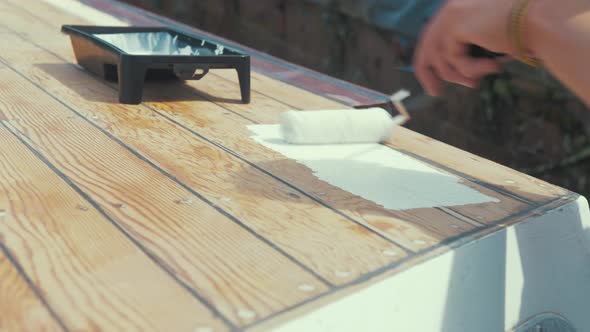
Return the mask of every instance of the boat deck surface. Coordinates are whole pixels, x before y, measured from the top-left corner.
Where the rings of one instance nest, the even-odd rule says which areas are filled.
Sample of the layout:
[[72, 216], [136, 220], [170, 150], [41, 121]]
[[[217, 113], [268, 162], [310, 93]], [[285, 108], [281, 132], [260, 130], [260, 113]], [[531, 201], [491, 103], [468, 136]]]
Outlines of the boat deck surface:
[[575, 200], [578, 195], [400, 127], [386, 146], [461, 179], [461, 183], [496, 200], [488, 203], [391, 210], [318, 179], [310, 169], [250, 139], [249, 124], [274, 124], [285, 110], [350, 108], [356, 104], [377, 102], [384, 96], [287, 64], [258, 53], [252, 54], [252, 103], [241, 104], [235, 70], [213, 70], [201, 82], [146, 84], [142, 105], [119, 105], [116, 85], [90, 74], [76, 64], [69, 38], [59, 32], [62, 24], [112, 25], [116, 24], [173, 25], [172, 21], [110, 1], [90, 0], [82, 4], [66, 1], [8, 0], [0, 2], [0, 273], [0, 330], [100, 330], [221, 331], [241, 329], [268, 329], [387, 278], [435, 256], [527, 218]]

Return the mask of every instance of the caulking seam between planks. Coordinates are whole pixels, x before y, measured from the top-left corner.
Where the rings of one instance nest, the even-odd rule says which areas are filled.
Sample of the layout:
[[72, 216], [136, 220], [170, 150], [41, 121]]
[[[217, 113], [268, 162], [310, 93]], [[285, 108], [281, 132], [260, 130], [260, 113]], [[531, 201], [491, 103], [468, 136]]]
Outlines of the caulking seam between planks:
[[451, 208], [445, 207], [438, 207], [434, 208], [448, 215], [452, 216], [469, 224], [476, 227], [480, 227], [485, 225], [485, 224], [478, 221], [476, 221], [471, 218], [460, 213], [456, 211]]
[[[501, 219], [495, 222], [479, 228], [449, 238], [436, 245], [418, 252], [422, 257], [430, 253], [436, 252], [428, 258], [432, 259], [441, 255], [448, 250], [439, 251], [444, 247], [452, 249], [459, 247], [476, 240], [481, 236], [486, 234], [490, 231], [501, 230], [505, 224], [509, 224], [522, 218], [538, 213], [543, 214], [547, 212], [558, 208], [576, 199], [580, 195], [572, 194], [551, 199], [545, 202], [532, 205], [528, 208]], [[244, 329], [248, 329], [269, 321], [287, 312], [301, 307], [304, 305], [333, 294], [337, 291], [343, 289], [360, 284], [389, 271], [409, 261], [413, 257], [405, 257], [402, 259], [392, 263], [379, 269], [366, 274], [348, 284], [336, 287], [328, 292], [318, 295], [303, 302], [275, 313], [245, 326]], [[557, 206], [553, 206], [554, 203], [562, 200], [563, 204]]]
[[335, 286], [330, 282], [286, 252], [278, 246], [253, 230], [237, 218], [214, 203], [189, 186], [185, 184], [173, 175], [160, 167], [154, 163], [113, 135], [93, 122], [82, 114], [42, 87], [31, 80], [22, 73], [10, 65], [4, 58], [0, 57], [0, 63], [5, 65], [20, 76], [68, 109], [112, 140], [127, 150], [135, 156], [180, 186], [188, 191], [226, 217], [250, 233], [273, 249], [280, 253], [292, 262], [330, 287]]
[[[415, 254], [415, 252], [394, 240], [343, 212], [333, 207], [324, 201], [317, 197], [296, 186], [264, 169], [227, 147], [219, 143], [214, 142], [196, 131], [182, 124], [166, 115], [149, 105], [141, 103], [142, 106], [164, 118], [170, 122], [202, 140], [226, 152], [271, 178], [285, 185], [324, 207], [352, 222], [356, 224], [386, 241], [399, 247], [407, 254]], [[106, 82], [95, 74], [86, 71], [53, 52], [21, 35], [9, 28], [6, 28], [24, 41], [42, 49], [80, 71], [91, 76], [97, 81], [113, 90], [117, 91], [117, 88]], [[238, 114], [222, 105], [217, 104], [194, 90], [194, 93], [227, 110], [233, 113]], [[214, 205], [200, 195], [196, 195], [210, 205]], [[182, 88], [192, 92], [192, 90], [185, 87]], [[87, 122], [91, 121], [84, 117]], [[54, 95], [54, 99], [58, 99]], [[328, 285], [333, 286], [329, 282]], [[325, 279], [319, 278], [323, 281]], [[185, 188], [188, 189], [187, 185]]]
[[[48, 302], [24, 270], [18, 261], [10, 252], [1, 239], [0, 241], [0, 251], [6, 256], [10, 263], [14, 266], [18, 273], [25, 281], [28, 286], [39, 300], [48, 311], [50, 315], [57, 323], [61, 328], [64, 332], [69, 332], [69, 330], [61, 318]], [[11, 130], [7, 128], [12, 134], [16, 136]], [[0, 121], [1, 122], [4, 126], [4, 121]]]
[[[68, 177], [63, 173], [37, 150], [19, 135], [13, 131], [2, 121], [0, 121], [4, 127], [8, 130], [40, 160], [46, 165], [85, 200], [114, 226], [149, 258], [175, 281], [194, 297], [203, 304], [218, 318], [232, 330], [237, 330], [237, 327], [214, 306], [203, 297], [194, 289], [180, 278], [173, 271], [168, 268], [162, 260], [142, 245], [140, 241], [136, 239], [122, 226], [101, 208], [99, 204], [95, 201], [85, 192], [80, 188]], [[0, 57], [0, 62], [35, 86], [72, 111], [77, 112], [67, 106], [53, 96], [44, 89], [33, 82], [9, 65], [4, 58]]]

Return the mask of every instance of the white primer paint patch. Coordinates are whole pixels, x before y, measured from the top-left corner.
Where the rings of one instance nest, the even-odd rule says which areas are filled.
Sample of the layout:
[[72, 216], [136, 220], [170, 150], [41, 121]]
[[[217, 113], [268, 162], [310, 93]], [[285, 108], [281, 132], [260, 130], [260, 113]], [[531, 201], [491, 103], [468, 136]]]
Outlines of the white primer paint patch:
[[301, 145], [291, 145], [284, 142], [281, 138], [279, 125], [252, 125], [247, 128], [254, 133], [253, 140], [261, 144], [309, 167], [319, 179], [392, 210], [400, 210], [477, 204], [500, 201], [460, 183], [458, 177], [440, 172], [426, 164], [385, 146], [378, 144]]

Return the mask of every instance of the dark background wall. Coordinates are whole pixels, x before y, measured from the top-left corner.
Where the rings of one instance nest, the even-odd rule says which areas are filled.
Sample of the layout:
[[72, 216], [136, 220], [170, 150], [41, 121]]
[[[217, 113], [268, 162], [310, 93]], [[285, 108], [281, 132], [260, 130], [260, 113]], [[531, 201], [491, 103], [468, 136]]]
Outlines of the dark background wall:
[[[388, 94], [403, 87], [419, 93], [419, 87], [412, 74], [398, 69], [410, 65], [414, 41], [413, 32], [417, 33], [420, 20], [425, 21], [436, 8], [436, 1], [430, 1], [428, 5], [412, 13], [414, 26], [396, 21], [396, 10], [402, 10], [404, 0], [381, 0], [361, 1], [339, 0], [125, 0], [131, 3], [290, 61]], [[479, 89], [470, 90], [450, 85], [444, 97], [433, 101], [426, 99], [408, 127], [440, 140], [586, 195], [590, 195], [590, 111], [574, 96], [542, 69], [532, 69], [517, 63], [508, 64], [504, 73], [487, 78]], [[411, 27], [405, 31], [401, 27]]]

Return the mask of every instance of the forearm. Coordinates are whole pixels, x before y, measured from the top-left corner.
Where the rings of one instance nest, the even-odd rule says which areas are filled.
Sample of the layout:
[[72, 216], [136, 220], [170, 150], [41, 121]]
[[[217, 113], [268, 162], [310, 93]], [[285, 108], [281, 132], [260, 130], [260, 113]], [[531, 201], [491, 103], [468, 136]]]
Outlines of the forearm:
[[535, 56], [541, 59], [544, 65], [548, 69], [590, 106], [590, 1], [586, 0], [536, 0], [528, 16], [528, 33], [529, 47]]

